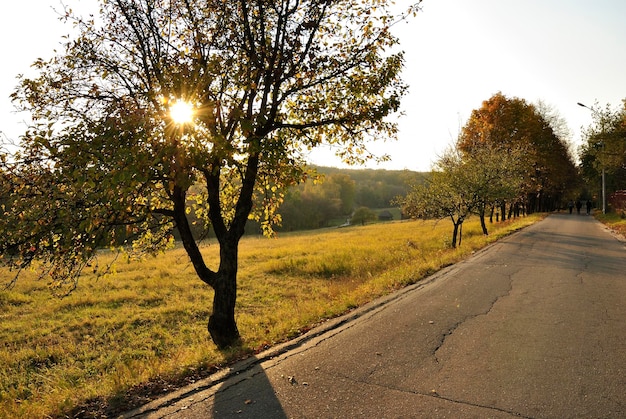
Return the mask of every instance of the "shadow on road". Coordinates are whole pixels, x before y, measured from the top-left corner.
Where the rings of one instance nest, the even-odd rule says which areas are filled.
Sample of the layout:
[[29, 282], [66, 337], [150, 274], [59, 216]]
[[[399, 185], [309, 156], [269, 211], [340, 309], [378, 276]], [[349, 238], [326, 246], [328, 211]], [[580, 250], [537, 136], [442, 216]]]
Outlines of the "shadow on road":
[[280, 402], [277, 397], [273, 387], [263, 369], [256, 358], [252, 358], [247, 362], [250, 367], [233, 374], [218, 387], [212, 395], [213, 403], [206, 403], [212, 396], [203, 396], [201, 391], [194, 397], [199, 403], [194, 403], [171, 417], [200, 418], [257, 418], [262, 417], [266, 418], [287, 419]]

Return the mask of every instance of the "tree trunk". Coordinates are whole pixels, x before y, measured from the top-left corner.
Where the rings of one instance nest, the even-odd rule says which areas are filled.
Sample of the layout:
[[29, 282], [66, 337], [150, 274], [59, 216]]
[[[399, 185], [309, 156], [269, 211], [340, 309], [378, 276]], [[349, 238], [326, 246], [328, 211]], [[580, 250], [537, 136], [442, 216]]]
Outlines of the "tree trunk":
[[479, 216], [481, 228], [484, 235], [488, 235], [488, 231], [486, 226], [485, 217], [485, 213], [484, 209], [480, 211]]
[[452, 241], [451, 244], [452, 248], [456, 248], [457, 238], [458, 231], [459, 225], [455, 223], [454, 224], [453, 233], [452, 237]]
[[213, 311], [209, 319], [208, 325], [208, 329], [213, 341], [221, 350], [239, 343], [240, 339], [240, 335], [235, 320], [235, 309], [237, 294], [237, 275], [238, 253], [238, 244], [236, 239], [232, 239], [227, 243], [222, 243], [220, 247], [220, 266], [214, 286]]
[[220, 265], [217, 272], [211, 271], [206, 265], [192, 233], [185, 211], [186, 190], [175, 186], [173, 195], [174, 207], [173, 216], [184, 246], [198, 276], [203, 282], [212, 287], [214, 291], [213, 310], [208, 322], [208, 330], [214, 342], [220, 350], [238, 343], [241, 338], [235, 321], [235, 309], [237, 289], [238, 242], [241, 235], [229, 233], [221, 224], [215, 231], [220, 243]]
[[[461, 227], [464, 220], [464, 218], [461, 218], [455, 221], [453, 217], [451, 217], [454, 226], [451, 245], [453, 249], [457, 247], [457, 238], [459, 235], [460, 227]], [[460, 240], [459, 243], [460, 245]]]
[[[220, 199], [221, 182], [221, 170], [203, 170], [207, 185], [209, 210], [209, 217], [220, 247], [220, 265], [215, 277], [214, 282], [210, 284], [214, 290], [213, 311], [209, 319], [207, 327], [213, 341], [220, 350], [240, 343], [240, 336], [235, 319], [235, 310], [237, 294], [238, 244], [245, 231], [245, 225], [252, 208], [252, 198], [258, 170], [260, 152], [256, 151], [249, 155], [247, 164], [238, 199], [236, 204], [234, 217], [228, 227], [222, 215], [222, 203]], [[258, 148], [258, 138], [250, 141], [250, 147]], [[217, 160], [212, 167], [221, 167]]]
[[482, 231], [484, 235], [488, 235], [488, 233], [485, 221], [485, 214], [487, 206], [486, 202], [482, 202], [478, 207], [478, 213], [482, 230]]
[[235, 321], [236, 287], [236, 279], [228, 275], [221, 275], [218, 280], [214, 290], [215, 292], [213, 302], [213, 311], [209, 319], [207, 327], [213, 341], [219, 349], [224, 349], [238, 344], [240, 340], [240, 335]]

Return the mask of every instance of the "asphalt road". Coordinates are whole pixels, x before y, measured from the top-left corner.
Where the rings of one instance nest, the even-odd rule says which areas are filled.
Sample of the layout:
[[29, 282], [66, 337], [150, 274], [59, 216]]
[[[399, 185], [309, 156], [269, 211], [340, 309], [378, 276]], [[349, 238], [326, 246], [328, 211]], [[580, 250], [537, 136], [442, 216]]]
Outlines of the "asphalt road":
[[229, 371], [129, 413], [124, 417], [175, 418], [576, 418], [626, 418], [626, 247], [590, 216], [562, 214], [552, 216], [496, 244], [418, 284], [372, 304], [347, 317], [328, 323], [297, 341], [240, 364]]

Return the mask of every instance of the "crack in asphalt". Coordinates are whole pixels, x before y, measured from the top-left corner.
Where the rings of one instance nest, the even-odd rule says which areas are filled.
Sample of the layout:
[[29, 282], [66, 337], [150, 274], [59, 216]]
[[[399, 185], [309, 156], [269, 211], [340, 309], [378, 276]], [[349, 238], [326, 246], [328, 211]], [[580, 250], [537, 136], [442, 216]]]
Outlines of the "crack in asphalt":
[[443, 396], [433, 391], [427, 393], [419, 391], [396, 387], [389, 385], [385, 385], [353, 378], [342, 374], [330, 374], [321, 372], [324, 374], [333, 377], [340, 377], [353, 382], [356, 383], [399, 392], [425, 397], [442, 400], [451, 403], [468, 406], [495, 411], [526, 419], [535, 419], [535, 418], [521, 413], [503, 408], [476, 403], [465, 400], [459, 400], [449, 397]]
[[440, 362], [437, 353], [445, 344], [448, 338], [453, 335], [456, 330], [468, 321], [475, 319], [481, 316], [485, 316], [489, 315], [498, 301], [502, 298], [510, 296], [513, 288], [513, 277], [514, 273], [508, 274], [508, 282], [509, 286], [507, 291], [495, 297], [489, 305], [486, 311], [468, 315], [447, 329], [441, 337], [438, 345], [434, 349], [432, 353], [436, 364], [440, 364]]
[[576, 276], [576, 277], [579, 281], [580, 285], [584, 283], [584, 278], [590, 269], [590, 268], [593, 263], [593, 259], [588, 255], [590, 254], [586, 253], [581, 257], [582, 267], [579, 272]]
[[495, 411], [512, 415], [518, 417], [526, 419], [534, 419], [533, 417], [524, 415], [524, 414], [506, 409], [493, 406], [489, 406], [476, 403], [468, 402], [469, 401], [458, 400], [442, 396], [438, 394], [430, 394], [416, 393], [421, 395], [440, 399], [449, 402], [457, 404], [475, 407]]

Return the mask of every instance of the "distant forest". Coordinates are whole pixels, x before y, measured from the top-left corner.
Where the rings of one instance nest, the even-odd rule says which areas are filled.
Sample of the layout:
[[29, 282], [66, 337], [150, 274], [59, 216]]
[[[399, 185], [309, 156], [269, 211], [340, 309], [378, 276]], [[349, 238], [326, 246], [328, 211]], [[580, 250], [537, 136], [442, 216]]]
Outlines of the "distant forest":
[[389, 208], [393, 199], [408, 192], [410, 185], [421, 181], [426, 174], [407, 170], [397, 171], [366, 169], [342, 169], [327, 167], [314, 167], [318, 174], [322, 175], [321, 182], [315, 182], [311, 180], [291, 188], [287, 191], [284, 202], [278, 211], [282, 217], [282, 225], [277, 227], [276, 231], [289, 231], [313, 229], [340, 225], [347, 222], [358, 208], [361, 215], [364, 208], [372, 210]]
[[[285, 192], [284, 201], [278, 211], [282, 219], [282, 224], [273, 227], [276, 232], [307, 230], [344, 225], [349, 222], [353, 224], [361, 224], [380, 219], [379, 215], [386, 210], [393, 215], [393, 219], [400, 219], [400, 208], [391, 204], [395, 198], [406, 195], [412, 185], [423, 182], [427, 174], [408, 170], [344, 169], [314, 166], [310, 168], [320, 177], [316, 180], [313, 175], [307, 181], [289, 188]], [[213, 229], [205, 230], [205, 224], [199, 216], [191, 211], [188, 215], [194, 236], [198, 238], [214, 237]], [[261, 234], [262, 230], [258, 222], [250, 219], [246, 225], [246, 234]], [[122, 241], [127, 238], [123, 230], [116, 233]], [[174, 237], [178, 240], [178, 232], [173, 230]], [[199, 185], [197, 193], [202, 189]]]

